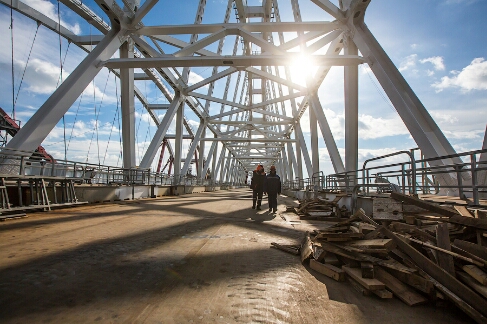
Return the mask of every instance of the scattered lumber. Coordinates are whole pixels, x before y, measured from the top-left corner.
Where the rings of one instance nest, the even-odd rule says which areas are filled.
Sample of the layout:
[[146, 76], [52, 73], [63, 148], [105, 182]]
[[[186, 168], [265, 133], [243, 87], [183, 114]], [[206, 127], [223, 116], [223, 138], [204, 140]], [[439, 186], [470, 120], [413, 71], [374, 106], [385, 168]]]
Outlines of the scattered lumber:
[[[303, 262], [309, 260], [310, 268], [340, 282], [348, 281], [351, 286], [363, 295], [389, 299], [394, 296], [409, 306], [421, 305], [430, 302], [434, 304], [437, 300], [450, 301], [478, 323], [487, 323], [487, 217], [471, 207], [460, 206], [444, 207], [434, 200], [427, 201], [398, 193], [391, 193], [391, 197], [408, 208], [399, 211], [396, 207], [391, 212], [401, 212], [401, 217], [385, 215], [383, 210], [380, 217], [374, 217], [374, 210], [364, 206], [372, 214], [368, 214], [360, 207], [353, 214], [338, 207], [339, 197], [332, 201], [321, 199], [303, 201], [298, 209], [301, 217], [312, 217], [324, 220], [337, 220], [336, 224], [306, 234], [299, 251]], [[286, 248], [296, 250], [292, 247], [284, 246]]]
[[462, 268], [465, 272], [469, 274], [471, 277], [477, 281], [482, 285], [487, 285], [487, 274], [474, 265], [464, 265]]
[[439, 206], [439, 205], [421, 200], [417, 198], [409, 196], [396, 192], [392, 192], [390, 197], [399, 201], [425, 209], [429, 211], [433, 212], [449, 217], [454, 216], [459, 214], [454, 210]]
[[336, 222], [340, 222], [344, 218], [350, 216], [350, 213], [344, 205], [340, 207], [338, 203], [344, 195], [336, 196], [332, 201], [330, 201], [320, 198], [311, 199], [300, 201], [298, 208], [294, 208], [294, 210], [300, 217], [300, 219], [307, 220], [319, 220]]
[[487, 301], [481, 297], [459, 281], [454, 277], [427, 258], [417, 250], [407, 243], [402, 240], [392, 232], [382, 226], [381, 232], [386, 236], [394, 240], [400, 249], [410, 257], [425, 273], [443, 286], [449, 291], [473, 307], [485, 317], [487, 313]]
[[420, 294], [414, 291], [414, 289], [410, 288], [406, 285], [396, 278], [391, 274], [379, 266], [377, 266], [375, 270], [375, 274], [377, 279], [384, 283], [386, 286], [392, 293], [409, 306], [414, 306], [424, 304], [428, 302], [428, 299]]
[[280, 250], [296, 255], [300, 255], [300, 249], [299, 245], [283, 245], [273, 242], [271, 243], [271, 247], [273, 247]]
[[[437, 246], [442, 249], [449, 251], [451, 251], [451, 247], [449, 235], [448, 225], [447, 223], [437, 224], [437, 232], [436, 234]], [[438, 250], [437, 254], [437, 258], [439, 266], [448, 272], [453, 276], [455, 275], [455, 270], [454, 265], [453, 256], [447, 253]]]
[[378, 290], [385, 289], [385, 284], [380, 281], [376, 279], [363, 278], [362, 275], [361, 270], [357, 268], [351, 268], [347, 266], [343, 265], [342, 268], [347, 274], [348, 275], [362, 286], [367, 289], [372, 291], [374, 290]]
[[329, 264], [324, 264], [319, 262], [315, 260], [310, 260], [310, 268], [335, 280], [340, 282], [345, 281], [345, 272], [341, 269]]
[[313, 251], [310, 236], [309, 232], [306, 232], [306, 234], [302, 241], [300, 250], [301, 262], [304, 263], [305, 261], [310, 259], [313, 253]]

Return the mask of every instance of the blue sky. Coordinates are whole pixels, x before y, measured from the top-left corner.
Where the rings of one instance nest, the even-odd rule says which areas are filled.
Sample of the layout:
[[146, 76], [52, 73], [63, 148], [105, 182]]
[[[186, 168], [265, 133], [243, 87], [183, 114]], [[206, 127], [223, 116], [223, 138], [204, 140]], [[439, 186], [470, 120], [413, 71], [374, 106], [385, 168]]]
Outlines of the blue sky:
[[[365, 20], [370, 29], [458, 152], [481, 148], [487, 121], [487, 41], [485, 14], [487, 10], [487, 2], [483, 0], [411, 0], [407, 1], [385, 0], [373, 0], [367, 9]], [[117, 96], [120, 92], [113, 74], [103, 70], [70, 109], [65, 117], [66, 138], [69, 143], [67, 159], [115, 165], [121, 165]], [[29, 53], [36, 30], [36, 23], [14, 11], [14, 95], [18, 97], [15, 110], [17, 118], [23, 125], [55, 88], [59, 78], [60, 46], [57, 34], [40, 26], [30, 58]], [[359, 67], [360, 160], [400, 150], [417, 147], [375, 78], [365, 64]], [[320, 89], [319, 95], [339, 148], [343, 155], [343, 68], [334, 67]], [[6, 112], [12, 113], [10, 9], [0, 4], [0, 33], [3, 46], [0, 50], [0, 105]], [[198, 0], [168, 1], [161, 0], [143, 22], [147, 25], [184, 24], [194, 22]], [[28, 0], [29, 4], [56, 20], [60, 18], [65, 26], [77, 34], [86, 35], [99, 33], [62, 5], [59, 18], [57, 12], [57, 2], [44, 0]], [[156, 129], [140, 103], [136, 99], [137, 157], [138, 162]], [[72, 71], [86, 54], [74, 45], [69, 46], [64, 39], [61, 46], [61, 55], [64, 62], [64, 77]], [[42, 145], [57, 158], [64, 158], [64, 127], [61, 121]], [[223, 20], [227, 2], [222, 0], [208, 0], [203, 23], [216, 23]], [[310, 1], [301, 0], [300, 5], [303, 21], [330, 20], [329, 16]], [[166, 102], [151, 82], [138, 81], [136, 85], [153, 104]], [[320, 135], [320, 169], [327, 173], [333, 172], [323, 140]], [[283, 21], [290, 21], [289, 1], [280, 0], [279, 7]], [[191, 76], [193, 82], [210, 75], [212, 68], [199, 68]], [[302, 120], [303, 129], [309, 142], [309, 121], [306, 113]], [[196, 129], [199, 121], [187, 108], [185, 113]], [[102, 17], [102, 11], [91, 1], [82, 1]], [[225, 52], [231, 52], [234, 42], [229, 40], [225, 44]], [[25, 74], [20, 90], [18, 89], [25, 68]], [[164, 47], [169, 53], [174, 49]], [[184, 149], [190, 144], [185, 140]], [[248, 4], [259, 4], [256, 0]]]

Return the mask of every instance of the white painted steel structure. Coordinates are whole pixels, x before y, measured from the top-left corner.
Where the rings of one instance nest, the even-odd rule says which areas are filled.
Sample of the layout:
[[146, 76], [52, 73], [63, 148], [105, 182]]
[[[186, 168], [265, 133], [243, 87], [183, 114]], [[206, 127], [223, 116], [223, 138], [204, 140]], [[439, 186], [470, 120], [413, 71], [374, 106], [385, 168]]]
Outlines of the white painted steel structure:
[[[158, 0], [124, 0], [122, 4], [107, 0], [95, 0], [110, 19], [109, 25], [78, 0], [59, 0], [103, 33], [102, 37], [89, 37], [90, 44], [97, 43], [91, 52], [87, 48], [88, 36], [76, 35], [20, 1], [0, 0], [4, 4], [39, 22], [89, 52], [87, 56], [8, 144], [7, 148], [29, 151], [37, 148], [101, 69], [108, 68], [120, 77], [122, 95], [123, 129], [123, 164], [125, 168], [135, 167], [134, 96], [144, 104], [158, 127], [138, 167], [150, 168], [164, 139], [176, 136], [175, 147], [169, 149], [174, 157], [175, 175], [185, 174], [196, 152], [203, 158], [198, 166], [197, 177], [204, 178], [207, 169], [211, 170], [213, 179], [242, 183], [246, 176], [245, 172], [253, 169], [257, 163], [275, 164], [285, 181], [303, 177], [302, 161], [309, 177], [319, 171], [318, 137], [320, 130], [336, 173], [358, 170], [358, 64], [368, 64], [425, 157], [430, 158], [454, 154], [454, 150], [435, 122], [365, 24], [364, 17], [371, 0], [339, 0], [339, 7], [328, 0], [310, 0], [320, 9], [332, 16], [333, 21], [302, 21], [298, 0], [290, 0], [295, 22], [282, 22], [278, 5], [285, 0], [263, 0], [261, 6], [247, 5], [247, 0], [228, 0], [225, 16], [220, 24], [202, 24], [207, 0], [200, 0], [194, 24], [149, 26], [143, 24], [144, 16], [154, 9]], [[340, 155], [317, 92], [332, 66], [345, 66], [345, 158]], [[134, 80], [151, 80], [171, 104], [167, 105], [150, 105], [134, 84]], [[300, 56], [316, 66], [314, 75], [309, 75], [304, 86], [293, 81], [289, 66]], [[190, 69], [195, 67], [213, 67], [211, 76], [192, 85], [188, 84]], [[310, 112], [311, 148], [307, 147], [300, 123], [301, 118], [308, 107]], [[188, 125], [183, 113], [190, 108], [201, 121], [195, 133]], [[181, 150], [184, 123], [193, 140], [187, 155]], [[438, 180], [446, 184], [456, 183], [453, 176], [446, 173]], [[221, 104], [220, 114], [209, 114], [210, 103]], [[174, 117], [177, 121], [176, 135], [166, 134]], [[224, 42], [234, 41], [233, 52], [224, 51]], [[165, 109], [164, 119], [158, 120], [154, 110]], [[173, 46], [173, 53], [163, 52], [161, 44]], [[217, 84], [224, 88], [219, 97], [215, 89]], [[189, 35], [190, 42], [182, 41], [179, 35]], [[145, 73], [134, 73], [134, 68], [141, 68]], [[436, 164], [457, 162], [439, 160]], [[210, 49], [212, 44], [218, 44], [216, 51]], [[118, 50], [120, 58], [113, 58]], [[321, 49], [325, 54], [314, 54]], [[237, 78], [236, 86], [230, 79]], [[231, 19], [233, 11], [237, 21]]]

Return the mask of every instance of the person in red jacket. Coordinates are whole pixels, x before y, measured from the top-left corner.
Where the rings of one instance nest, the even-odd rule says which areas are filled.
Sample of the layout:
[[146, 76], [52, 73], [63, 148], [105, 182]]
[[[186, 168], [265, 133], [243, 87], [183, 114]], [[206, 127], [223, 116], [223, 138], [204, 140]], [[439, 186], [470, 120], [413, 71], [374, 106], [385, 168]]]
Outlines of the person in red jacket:
[[256, 209], [259, 210], [261, 209], [261, 205], [263, 192], [263, 187], [265, 178], [265, 174], [263, 165], [258, 165], [256, 169], [256, 170], [253, 171], [253, 174], [250, 187], [253, 191], [253, 202], [252, 209]]
[[264, 193], [267, 193], [268, 197], [269, 208], [269, 212], [273, 211], [274, 213], [277, 212], [277, 197], [281, 192], [281, 181], [279, 176], [277, 175], [275, 166], [270, 166], [270, 173], [266, 177], [264, 183], [264, 190], [263, 188]]

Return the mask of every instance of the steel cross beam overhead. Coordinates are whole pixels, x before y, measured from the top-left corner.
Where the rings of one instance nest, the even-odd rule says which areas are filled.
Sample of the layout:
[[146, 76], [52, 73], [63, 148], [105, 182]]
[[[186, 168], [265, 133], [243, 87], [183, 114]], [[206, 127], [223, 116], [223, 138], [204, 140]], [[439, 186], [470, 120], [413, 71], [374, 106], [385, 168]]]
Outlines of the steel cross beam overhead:
[[[193, 18], [186, 11], [178, 13], [180, 17], [172, 20], [161, 14], [169, 4], [169, 0], [123, 0], [123, 9], [115, 1], [95, 0], [97, 7], [91, 9], [76, 0], [60, 0], [66, 7], [85, 21], [82, 31], [90, 25], [100, 32], [96, 35], [78, 35], [52, 19], [19, 1], [0, 0], [1, 4], [12, 8], [86, 51], [85, 57], [6, 146], [13, 149], [32, 150], [39, 146], [99, 72], [107, 68], [117, 76], [121, 86], [124, 166], [154, 169], [156, 155], [163, 142], [175, 150], [169, 161], [175, 162], [175, 175], [188, 174], [192, 161], [198, 161], [197, 178], [203, 178], [208, 170], [213, 180], [234, 182], [246, 178], [240, 173], [249, 171], [262, 162], [266, 167], [275, 164], [284, 181], [303, 174], [303, 165], [309, 177], [320, 171], [318, 137], [322, 137], [336, 173], [358, 170], [358, 64], [368, 64], [425, 156], [432, 157], [454, 153], [453, 148], [367, 27], [364, 18], [370, 0], [339, 0], [337, 5], [328, 0], [292, 0], [287, 12], [281, 13], [283, 0], [262, 0], [259, 5], [249, 5], [243, 0], [227, 0], [225, 10], [217, 10], [220, 4], [200, 0]], [[331, 68], [337, 66], [344, 69], [345, 115], [345, 156], [342, 157], [327, 116], [321, 87]], [[139, 101], [156, 124], [142, 152], [135, 153], [135, 99]], [[158, 94], [153, 100], [145, 97], [138, 82], [152, 82]], [[314, 21], [307, 21], [299, 9], [304, 5], [313, 6], [315, 10]], [[310, 140], [300, 120], [307, 111], [310, 118]], [[445, 173], [440, 180], [445, 184], [451, 184], [454, 179]], [[324, 17], [332, 16], [332, 21], [316, 20], [321, 11]], [[197, 131], [193, 131], [190, 125], [197, 125]], [[285, 22], [282, 17], [294, 17]], [[186, 125], [186, 133], [180, 124]]]

